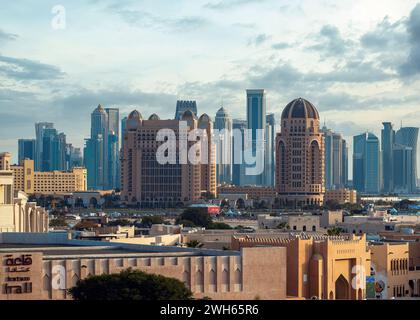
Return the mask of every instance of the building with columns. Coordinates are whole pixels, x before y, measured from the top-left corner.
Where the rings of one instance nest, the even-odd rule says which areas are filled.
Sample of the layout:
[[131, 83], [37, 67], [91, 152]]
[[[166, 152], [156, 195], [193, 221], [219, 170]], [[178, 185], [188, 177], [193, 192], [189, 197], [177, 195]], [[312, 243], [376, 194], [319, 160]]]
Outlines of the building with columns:
[[276, 147], [276, 188], [279, 195], [280, 204], [287, 205], [294, 204], [295, 206], [316, 205], [322, 205], [324, 201], [325, 186], [324, 175], [324, 138], [323, 134], [320, 130], [320, 120], [318, 111], [313, 104], [303, 98], [298, 98], [289, 103], [283, 111], [281, 119], [281, 132], [277, 134]]
[[48, 214], [44, 209], [37, 206], [36, 203], [28, 202], [28, 198], [24, 192], [16, 191], [14, 189], [14, 175], [10, 165], [11, 157], [11, 153], [0, 153], [0, 232], [48, 232]]

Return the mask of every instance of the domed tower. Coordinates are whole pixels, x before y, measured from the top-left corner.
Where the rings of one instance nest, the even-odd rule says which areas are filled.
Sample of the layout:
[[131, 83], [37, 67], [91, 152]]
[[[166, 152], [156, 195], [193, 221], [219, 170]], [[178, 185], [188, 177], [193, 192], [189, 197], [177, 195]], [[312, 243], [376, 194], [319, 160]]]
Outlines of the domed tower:
[[216, 131], [217, 137], [215, 136], [217, 140], [216, 146], [217, 168], [217, 174], [218, 184], [232, 184], [232, 166], [233, 162], [232, 145], [233, 141], [232, 134], [232, 120], [225, 108], [221, 107], [216, 114], [215, 120], [214, 127]]
[[206, 190], [208, 196], [214, 198], [217, 196], [216, 193], [217, 184], [216, 177], [216, 155], [213, 138], [213, 123], [211, 119], [208, 115], [204, 113], [205, 114], [201, 115], [198, 121], [198, 128], [206, 131], [207, 145], [204, 144], [201, 153], [202, 158], [201, 171], [201, 190]]
[[281, 203], [285, 205], [303, 206], [310, 205], [322, 205], [325, 191], [324, 184], [324, 141], [322, 132], [320, 130], [320, 120], [318, 111], [313, 104], [303, 98], [298, 98], [289, 103], [283, 111], [281, 119], [281, 132], [277, 135], [276, 144], [276, 187]]

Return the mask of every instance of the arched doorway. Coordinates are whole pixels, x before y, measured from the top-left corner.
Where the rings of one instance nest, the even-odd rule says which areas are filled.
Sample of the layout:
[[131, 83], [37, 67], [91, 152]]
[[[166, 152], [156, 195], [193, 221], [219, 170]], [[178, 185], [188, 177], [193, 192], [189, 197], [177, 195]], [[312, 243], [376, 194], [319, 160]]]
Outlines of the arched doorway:
[[336, 280], [335, 286], [335, 290], [336, 300], [348, 300], [349, 298], [349, 284], [347, 280], [345, 279], [343, 275], [339, 275], [341, 276]]

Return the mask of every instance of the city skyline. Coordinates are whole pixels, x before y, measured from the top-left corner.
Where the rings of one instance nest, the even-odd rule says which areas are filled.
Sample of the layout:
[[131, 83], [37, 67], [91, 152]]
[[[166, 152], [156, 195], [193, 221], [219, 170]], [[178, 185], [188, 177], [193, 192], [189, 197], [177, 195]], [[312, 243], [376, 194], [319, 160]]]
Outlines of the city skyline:
[[[404, 126], [417, 126], [419, 96], [415, 89], [418, 85], [420, 69], [415, 58], [419, 51], [417, 26], [420, 20], [420, 6], [417, 1], [387, 1], [380, 5], [374, 1], [345, 1], [333, 7], [332, 1], [320, 2], [260, 1], [208, 1], [193, 2], [158, 3], [145, 0], [141, 7], [129, 1], [123, 2], [109, 1], [84, 4], [80, 1], [62, 2], [66, 12], [66, 30], [53, 30], [50, 24], [53, 2], [46, 2], [42, 5], [32, 5], [37, 18], [18, 11], [20, 1], [3, 5], [8, 8], [0, 13], [0, 64], [1, 92], [0, 105], [2, 136], [0, 147], [17, 155], [17, 138], [33, 138], [32, 123], [44, 121], [54, 122], [75, 146], [82, 147], [84, 138], [88, 135], [89, 112], [100, 102], [106, 107], [119, 107], [123, 117], [135, 108], [157, 112], [164, 118], [172, 118], [177, 99], [196, 100], [199, 110], [205, 110], [213, 119], [221, 100], [233, 119], [246, 117], [246, 98], [243, 91], [249, 88], [264, 88], [267, 92], [267, 113], [273, 112], [278, 120], [283, 108], [292, 99], [301, 96], [313, 102], [320, 111], [322, 124], [326, 119], [327, 126], [348, 140], [351, 160], [351, 137], [368, 130], [380, 136], [382, 121], [391, 121], [397, 128], [402, 121]], [[269, 25], [250, 15], [256, 11], [266, 14], [271, 18]], [[70, 59], [60, 53], [68, 52], [70, 44], [75, 56]], [[112, 41], [112, 45], [103, 41], [103, 30]], [[113, 31], [105, 24], [90, 21], [111, 21]], [[54, 42], [55, 54], [45, 49]], [[127, 40], [134, 37], [139, 40], [140, 45]], [[359, 10], [362, 5], [364, 14], [350, 14]], [[166, 32], [168, 28], [176, 28], [179, 32]], [[19, 136], [13, 129], [20, 124]], [[398, 53], [393, 49], [398, 42]], [[219, 37], [223, 29], [225, 37]], [[35, 35], [44, 34], [42, 39]], [[282, 21], [288, 21], [287, 28]], [[379, 55], [381, 59], [372, 59]]]

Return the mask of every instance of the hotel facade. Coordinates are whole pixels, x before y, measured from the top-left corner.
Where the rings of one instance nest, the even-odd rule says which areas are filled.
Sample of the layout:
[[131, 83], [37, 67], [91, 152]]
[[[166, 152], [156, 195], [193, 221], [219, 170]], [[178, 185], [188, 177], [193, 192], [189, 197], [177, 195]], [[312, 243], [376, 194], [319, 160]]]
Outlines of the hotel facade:
[[[127, 203], [147, 208], [158, 207], [169, 207], [182, 206], [196, 202], [205, 197], [216, 197], [216, 174], [215, 151], [212, 139], [213, 124], [210, 118], [205, 113], [198, 119], [192, 111], [188, 110], [182, 116], [181, 120], [161, 120], [155, 113], [145, 121], [138, 111], [133, 111], [129, 116], [126, 122], [126, 128], [123, 134], [124, 139], [121, 164], [122, 180], [122, 200]], [[204, 139], [208, 140], [207, 146], [196, 141], [184, 141], [187, 150], [182, 150], [180, 140], [181, 135], [187, 136], [195, 129], [201, 129], [206, 133]], [[168, 147], [173, 147], [174, 154], [165, 153], [165, 155], [173, 158], [174, 162], [163, 164], [158, 162], [157, 155], [159, 148], [163, 143], [167, 143]], [[176, 139], [169, 141], [157, 141], [158, 134], [163, 131], [174, 133]], [[186, 157], [191, 153], [199, 159], [198, 163], [193, 163], [190, 158], [183, 162], [179, 161], [182, 157]], [[185, 125], [181, 130], [179, 125]], [[200, 161], [207, 158], [207, 161]]]

